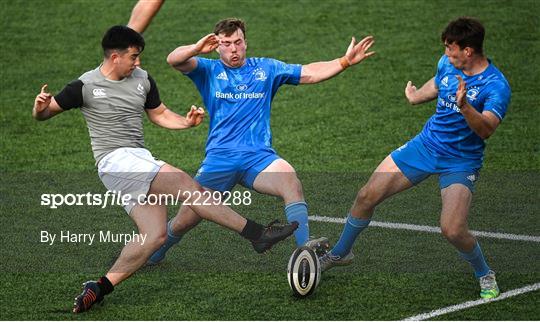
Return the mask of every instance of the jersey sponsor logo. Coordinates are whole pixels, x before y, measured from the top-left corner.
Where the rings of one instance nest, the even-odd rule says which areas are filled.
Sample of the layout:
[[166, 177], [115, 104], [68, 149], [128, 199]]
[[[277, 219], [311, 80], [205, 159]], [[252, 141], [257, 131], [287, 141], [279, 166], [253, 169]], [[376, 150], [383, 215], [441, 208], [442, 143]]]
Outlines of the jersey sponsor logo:
[[228, 81], [228, 79], [227, 75], [225, 71], [222, 72], [216, 76], [216, 79], [224, 80]]
[[455, 102], [456, 102], [456, 96], [452, 94], [447, 95], [447, 97], [448, 101], [443, 98], [439, 97], [438, 102], [438, 106], [442, 107], [440, 109], [449, 108], [453, 110], [458, 113], [460, 113], [460, 109]]
[[236, 89], [240, 91], [244, 91], [246, 90], [248, 86], [245, 84], [239, 84], [241, 85], [237, 85], [236, 88]]
[[101, 88], [96, 88], [92, 91], [94, 98], [102, 98], [106, 97], [106, 94], [105, 89]]
[[139, 94], [144, 94], [144, 86], [139, 83], [137, 86], [137, 91], [138, 89]]
[[267, 78], [265, 71], [261, 68], [258, 68], [254, 70], [253, 73], [255, 76], [255, 80], [261, 81], [265, 81]]
[[236, 99], [234, 100], [243, 99], [260, 99], [264, 98], [265, 94], [264, 92], [253, 92], [247, 93], [243, 92], [239, 93], [233, 93], [227, 92], [229, 93], [224, 93], [216, 90], [215, 94], [215, 98], [222, 99]]
[[446, 87], [448, 87], [448, 76], [446, 76], [441, 80], [441, 84]]

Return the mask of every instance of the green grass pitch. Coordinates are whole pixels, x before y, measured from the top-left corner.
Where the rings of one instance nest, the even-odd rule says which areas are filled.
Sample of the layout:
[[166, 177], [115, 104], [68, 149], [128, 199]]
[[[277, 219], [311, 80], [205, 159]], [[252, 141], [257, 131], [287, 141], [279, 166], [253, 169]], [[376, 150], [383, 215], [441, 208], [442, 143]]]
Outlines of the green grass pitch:
[[[478, 298], [478, 287], [471, 270], [439, 234], [371, 227], [360, 236], [353, 249], [357, 257], [353, 265], [327, 272], [312, 297], [301, 300], [292, 297], [286, 281], [286, 263], [294, 248], [292, 239], [281, 243], [267, 256], [256, 255], [242, 238], [211, 223], [204, 223], [187, 235], [180, 246], [173, 249], [163, 264], [139, 271], [107, 297], [105, 304], [78, 316], [69, 311], [82, 282], [103, 275], [121, 249], [120, 243], [43, 245], [39, 239], [41, 230], [132, 232], [134, 225], [119, 207], [63, 207], [53, 210], [39, 205], [42, 193], [68, 193], [105, 192], [95, 169], [84, 119], [79, 111], [70, 111], [44, 123], [31, 119], [31, 105], [42, 84], [47, 83], [53, 93], [101, 62], [100, 40], [105, 30], [114, 24], [126, 23], [135, 1], [73, 0], [1, 1], [0, 94], [1, 98], [0, 231], [0, 318], [11, 320], [157, 320], [396, 320]], [[145, 33], [147, 46], [142, 56], [143, 66], [156, 79], [163, 102], [175, 111], [185, 113], [191, 104], [202, 104], [193, 83], [166, 65], [165, 56], [178, 45], [192, 43], [211, 31], [216, 20], [234, 15], [247, 21], [248, 55], [269, 57], [300, 64], [342, 56], [352, 36], [374, 35], [376, 55], [333, 79], [318, 85], [281, 88], [273, 103], [272, 125], [275, 149], [298, 170], [312, 215], [344, 217], [357, 191], [380, 161], [418, 132], [434, 111], [434, 103], [411, 107], [402, 94], [409, 79], [419, 86], [435, 74], [437, 61], [443, 52], [439, 34], [450, 19], [465, 15], [478, 17], [486, 26], [485, 52], [507, 77], [514, 93], [507, 117], [487, 144], [484, 166], [471, 209], [470, 228], [475, 230], [539, 236], [540, 156], [539, 104], [540, 64], [540, 4], [536, 1], [321, 1], [182, 1], [168, 0]], [[540, 281], [540, 249], [537, 242], [479, 238], [489, 263], [496, 270], [502, 292]], [[207, 121], [200, 128], [177, 132], [158, 128], [145, 120], [145, 141], [154, 156], [194, 173], [204, 155]], [[435, 177], [421, 185], [387, 201], [379, 207], [373, 220], [437, 226], [441, 202]], [[453, 320], [540, 320], [540, 291], [534, 292], [438, 317]], [[281, 200], [253, 193], [254, 204], [235, 208], [242, 213], [261, 222], [283, 217]], [[336, 242], [343, 225], [311, 221], [312, 234], [327, 237]]]

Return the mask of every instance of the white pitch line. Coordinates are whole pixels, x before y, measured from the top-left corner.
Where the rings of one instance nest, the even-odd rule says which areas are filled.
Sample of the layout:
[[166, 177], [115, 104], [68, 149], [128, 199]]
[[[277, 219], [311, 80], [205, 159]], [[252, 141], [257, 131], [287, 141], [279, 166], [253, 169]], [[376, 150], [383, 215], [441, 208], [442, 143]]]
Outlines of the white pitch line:
[[466, 302], [459, 304], [435, 310], [425, 313], [409, 317], [403, 320], [408, 321], [417, 321], [430, 319], [434, 317], [458, 311], [492, 302], [498, 301], [540, 289], [540, 283], [537, 283], [529, 285], [520, 288], [505, 292], [501, 293], [497, 298], [491, 299], [482, 299], [471, 301]]
[[[369, 226], [381, 227], [386, 228], [407, 230], [416, 231], [436, 233], [442, 233], [439, 227], [401, 223], [371, 221]], [[471, 233], [476, 236], [500, 239], [524, 241], [540, 242], [540, 236], [524, 235], [479, 231], [471, 230]], [[335, 223], [340, 223], [344, 225], [346, 218], [342, 218], [321, 216], [309, 216], [309, 220], [313, 221]]]

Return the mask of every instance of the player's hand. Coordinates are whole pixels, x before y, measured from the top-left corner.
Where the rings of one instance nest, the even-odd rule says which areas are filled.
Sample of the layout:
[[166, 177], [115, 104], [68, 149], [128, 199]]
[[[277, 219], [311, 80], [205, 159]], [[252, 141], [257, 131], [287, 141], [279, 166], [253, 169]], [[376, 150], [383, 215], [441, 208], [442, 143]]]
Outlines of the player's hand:
[[456, 92], [456, 104], [459, 108], [463, 108], [463, 106], [467, 103], [466, 98], [467, 90], [465, 81], [458, 75], [456, 75], [457, 80], [458, 78], [459, 83], [458, 88]]
[[414, 101], [415, 103], [415, 95], [417, 91], [417, 90], [416, 86], [411, 82], [413, 81], [408, 81], [405, 90], [405, 96], [412, 105]]
[[373, 36], [367, 36], [358, 43], [356, 43], [356, 39], [353, 37], [344, 57], [345, 57], [350, 65], [354, 65], [371, 56], [375, 54], [375, 52], [368, 52], [369, 48], [374, 44], [374, 40]]
[[219, 38], [214, 34], [212, 33], [205, 36], [198, 41], [195, 45], [195, 50], [196, 50], [198, 54], [206, 54], [211, 52], [217, 48], [219, 44]]
[[187, 113], [186, 118], [187, 123], [192, 127], [200, 125], [204, 119], [205, 113], [204, 109], [201, 107], [197, 108], [196, 106], [192, 105], [190, 111]]
[[37, 113], [39, 113], [43, 111], [49, 106], [51, 102], [52, 96], [51, 94], [47, 92], [47, 89], [48, 85], [46, 84], [42, 86], [41, 91], [36, 97], [35, 99], [34, 108]]

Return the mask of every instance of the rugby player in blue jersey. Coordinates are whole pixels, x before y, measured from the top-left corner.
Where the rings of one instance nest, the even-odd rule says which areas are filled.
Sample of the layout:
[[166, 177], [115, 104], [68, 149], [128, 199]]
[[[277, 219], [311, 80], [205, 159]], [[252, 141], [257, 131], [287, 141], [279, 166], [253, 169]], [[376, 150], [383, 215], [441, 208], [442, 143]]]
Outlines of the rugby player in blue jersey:
[[[296, 221], [300, 223], [299, 228], [294, 232], [297, 246], [306, 245], [319, 248], [327, 243], [326, 237], [309, 241], [308, 212], [301, 184], [292, 166], [278, 155], [272, 147], [272, 137], [270, 127], [270, 112], [272, 99], [281, 85], [286, 84], [292, 85], [317, 83], [329, 79], [351, 66], [357, 64], [375, 52], [367, 52], [375, 40], [370, 36], [357, 43], [353, 38], [344, 56], [331, 61], [317, 62], [305, 65], [293, 65], [269, 58], [246, 58], [247, 45], [245, 24], [241, 19], [231, 18], [220, 21], [215, 25], [214, 32], [205, 36], [194, 44], [179, 47], [169, 54], [167, 60], [170, 65], [191, 79], [199, 91], [210, 116], [209, 133], [206, 146], [206, 156], [195, 178], [203, 186], [212, 190], [221, 192], [230, 191], [237, 183], [265, 194], [282, 197], [285, 205], [285, 214], [289, 222]], [[201, 218], [187, 207], [182, 207], [179, 214], [168, 223], [168, 240], [150, 259], [149, 263], [157, 263], [163, 259], [167, 250], [181, 239], [184, 234], [200, 222]], [[219, 59], [206, 59], [198, 55], [212, 53], [215, 49], [219, 54]]]
[[431, 175], [438, 174], [442, 200], [440, 223], [442, 232], [449, 242], [456, 247], [462, 258], [471, 264], [480, 283], [482, 298], [492, 298], [500, 295], [494, 274], [486, 262], [479, 244], [468, 228], [467, 219], [476, 180], [482, 166], [485, 140], [491, 136], [504, 117], [510, 100], [511, 91], [508, 82], [502, 74], [483, 53], [484, 28], [480, 22], [471, 18], [458, 18], [448, 24], [441, 37], [446, 53], [440, 58], [436, 75], [418, 89], [409, 80], [405, 89], [405, 94], [409, 102], [414, 105], [437, 99], [436, 112], [427, 122], [421, 133], [386, 157], [378, 166], [367, 183], [359, 192], [348, 216], [344, 229], [338, 242], [333, 249], [320, 259], [322, 269], [326, 270], [337, 265], [346, 265], [351, 263], [353, 256], [351, 249], [356, 237], [369, 223], [376, 206], [387, 198], [419, 183]]

